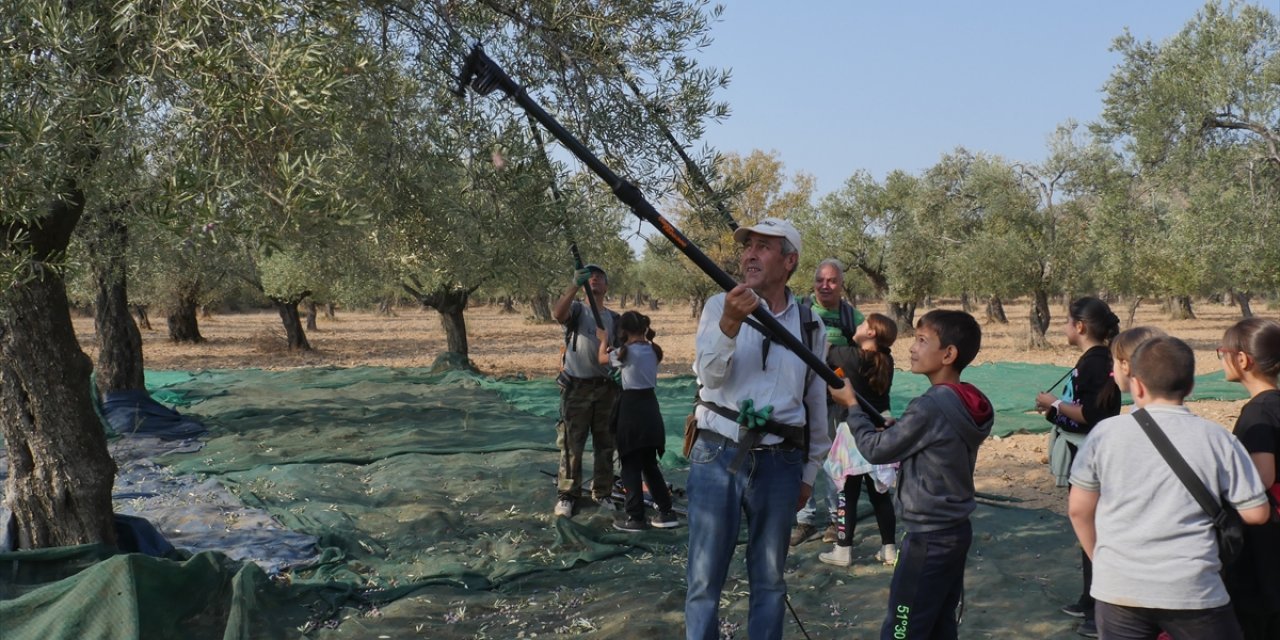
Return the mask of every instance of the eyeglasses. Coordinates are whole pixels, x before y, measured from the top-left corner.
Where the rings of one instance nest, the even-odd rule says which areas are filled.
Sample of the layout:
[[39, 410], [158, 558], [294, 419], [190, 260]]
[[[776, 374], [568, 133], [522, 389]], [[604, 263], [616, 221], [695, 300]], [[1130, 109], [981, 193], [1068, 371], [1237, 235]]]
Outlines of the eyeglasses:
[[1237, 352], [1235, 350], [1227, 349], [1223, 347], [1220, 347], [1215, 350], [1218, 359], [1222, 361], [1225, 357], [1225, 354]]

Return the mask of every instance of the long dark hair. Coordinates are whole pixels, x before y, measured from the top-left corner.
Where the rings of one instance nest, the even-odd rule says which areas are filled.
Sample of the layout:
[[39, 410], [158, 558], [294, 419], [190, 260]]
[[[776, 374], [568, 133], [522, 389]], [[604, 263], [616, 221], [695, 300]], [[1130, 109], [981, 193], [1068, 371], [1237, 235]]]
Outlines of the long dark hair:
[[[1105, 346], [1109, 347], [1112, 340], [1119, 334], [1120, 326], [1119, 318], [1112, 312], [1108, 304], [1099, 298], [1086, 296], [1073, 301], [1068, 309], [1069, 318], [1073, 321], [1079, 321], [1084, 324], [1086, 335], [1101, 342]], [[1121, 392], [1113, 380], [1109, 379], [1099, 392], [1096, 401], [1099, 407], [1109, 406]], [[1108, 348], [1107, 356], [1111, 357], [1111, 352]]]
[[862, 350], [860, 372], [871, 391], [877, 394], [887, 393], [891, 385], [894, 372], [891, 348], [898, 335], [898, 327], [892, 319], [882, 314], [872, 313], [867, 316], [865, 321], [875, 333], [876, 350]]
[[[620, 316], [619, 323], [619, 330], [626, 334], [644, 335], [650, 343], [658, 362], [663, 360], [663, 352], [660, 346], [652, 340], [657, 334], [650, 326], [651, 322], [649, 317], [636, 311], [627, 311]], [[625, 360], [628, 346], [624, 343], [618, 350], [618, 358], [620, 362]]]
[[1255, 362], [1258, 371], [1264, 378], [1275, 380], [1280, 374], [1280, 323], [1269, 319], [1252, 317], [1238, 322], [1225, 332], [1222, 342], [1222, 347], [1227, 350], [1247, 353]]
[[1099, 298], [1086, 296], [1073, 301], [1067, 310], [1070, 320], [1083, 322], [1088, 336], [1109, 346], [1111, 340], [1118, 335], [1120, 328], [1119, 318], [1114, 314], [1107, 303]]

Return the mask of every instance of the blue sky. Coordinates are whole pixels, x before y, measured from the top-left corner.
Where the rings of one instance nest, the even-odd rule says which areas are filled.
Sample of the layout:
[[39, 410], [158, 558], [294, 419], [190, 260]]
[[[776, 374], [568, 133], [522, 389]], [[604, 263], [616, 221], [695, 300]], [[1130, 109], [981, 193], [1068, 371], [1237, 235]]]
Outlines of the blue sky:
[[[1127, 26], [1138, 38], [1161, 41], [1181, 31], [1205, 2], [1185, 0], [974, 0], [967, 1], [803, 0], [788, 2], [738, 0], [727, 2], [722, 21], [712, 27], [713, 44], [698, 55], [703, 64], [732, 69], [732, 84], [718, 96], [731, 105], [732, 114], [723, 124], [711, 124], [703, 141], [724, 152], [746, 154], [755, 149], [778, 151], [789, 175], [801, 171], [816, 176], [818, 196], [837, 190], [856, 169], [868, 170], [878, 180], [895, 168], [918, 174], [958, 146], [1019, 161], [1038, 162], [1044, 158], [1049, 133], [1070, 117], [1083, 123], [1097, 119], [1101, 111], [1101, 89], [1119, 59], [1108, 47]], [[1257, 1], [1280, 13], [1280, 0]]]

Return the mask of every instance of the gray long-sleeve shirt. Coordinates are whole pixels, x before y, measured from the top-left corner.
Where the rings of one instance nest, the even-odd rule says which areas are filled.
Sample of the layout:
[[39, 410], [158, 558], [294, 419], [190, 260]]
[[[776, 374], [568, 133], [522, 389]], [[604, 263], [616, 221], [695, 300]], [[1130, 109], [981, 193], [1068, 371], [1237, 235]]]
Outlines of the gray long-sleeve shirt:
[[990, 433], [994, 420], [990, 416], [980, 424], [975, 421], [956, 392], [944, 385], [934, 385], [911, 403], [892, 427], [878, 432], [861, 410], [851, 410], [848, 422], [859, 450], [870, 463], [881, 464], [901, 462], [896, 497], [899, 515], [907, 531], [924, 532], [945, 529], [963, 523], [975, 508], [973, 479], [979, 445]]

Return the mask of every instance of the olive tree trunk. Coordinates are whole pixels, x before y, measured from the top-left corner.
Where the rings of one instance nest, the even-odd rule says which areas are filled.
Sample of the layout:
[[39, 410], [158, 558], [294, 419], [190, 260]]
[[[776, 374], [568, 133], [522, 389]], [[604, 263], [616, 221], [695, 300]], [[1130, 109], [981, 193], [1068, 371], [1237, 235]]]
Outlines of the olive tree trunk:
[[888, 303], [888, 310], [898, 327], [900, 335], [914, 335], [914, 317], [917, 305], [915, 302], [891, 302]]
[[1134, 326], [1137, 311], [1143, 300], [1143, 296], [1134, 296], [1129, 302], [1127, 306], [1127, 318], [1125, 326], [1126, 328]]
[[50, 214], [31, 226], [16, 224], [0, 233], [0, 249], [31, 255], [27, 264], [32, 276], [0, 294], [0, 430], [8, 455], [8, 475], [5, 488], [6, 502], [16, 517], [18, 548], [38, 548], [95, 543], [115, 544], [111, 492], [117, 468], [108, 452], [105, 431], [92, 406], [90, 387], [91, 362], [78, 345], [71, 319], [65, 285], [58, 271], [45, 263], [64, 252], [84, 210], [84, 196], [74, 184], [62, 189], [67, 195], [51, 204]]
[[1191, 296], [1175, 296], [1169, 301], [1170, 317], [1171, 320], [1193, 320], [1197, 318], [1192, 310]]
[[996, 322], [1000, 324], [1008, 324], [1008, 319], [1001, 298], [996, 295], [992, 295], [989, 299], [986, 306], [986, 314], [988, 322]]
[[471, 294], [477, 289], [478, 285], [468, 288], [460, 286], [440, 285], [430, 292], [423, 292], [419, 283], [415, 281], [413, 286], [402, 284], [403, 289], [414, 297], [423, 307], [435, 309], [439, 313], [442, 327], [446, 335], [447, 352], [456, 354], [463, 362], [469, 354], [469, 350], [464, 312]]
[[552, 317], [550, 303], [550, 294], [544, 290], [542, 290], [533, 295], [530, 299], [531, 310], [536, 321], [543, 323], [548, 323], [552, 321]]
[[1254, 315], [1251, 309], [1251, 303], [1252, 293], [1233, 290], [1230, 293], [1233, 299], [1239, 308], [1241, 319], [1251, 318]]
[[307, 339], [301, 320], [298, 307], [302, 300], [309, 296], [311, 292], [307, 291], [295, 297], [289, 298], [270, 297], [271, 302], [278, 312], [285, 330], [287, 346], [290, 351], [311, 351], [312, 347]]
[[199, 343], [204, 341], [199, 329], [197, 313], [201, 283], [198, 278], [193, 281], [185, 281], [179, 284], [175, 298], [166, 317], [169, 338], [171, 342], [186, 343]]
[[151, 331], [153, 328], [150, 322], [148, 312], [148, 306], [143, 304], [130, 305], [137, 319], [137, 323], [141, 329]]
[[706, 294], [700, 292], [689, 295], [689, 298], [691, 317], [695, 319], [699, 318], [708, 298]]
[[1049, 346], [1045, 335], [1051, 322], [1051, 314], [1048, 293], [1042, 288], [1036, 287], [1034, 294], [1029, 319], [1028, 346], [1032, 348], [1045, 348]]
[[110, 212], [95, 227], [96, 233], [88, 242], [89, 251], [96, 259], [94, 278], [96, 288], [95, 327], [99, 344], [99, 354], [95, 371], [95, 380], [99, 394], [115, 391], [145, 389], [143, 356], [140, 332], [131, 315], [128, 303], [125, 250], [127, 246], [127, 227], [115, 212]]
[[317, 331], [318, 329], [317, 323], [318, 309], [317, 304], [312, 300], [308, 300], [304, 305], [306, 312], [306, 330], [311, 331]]

